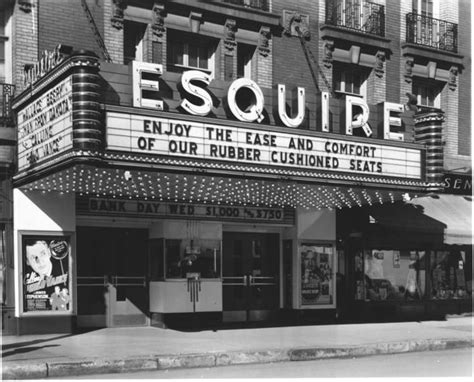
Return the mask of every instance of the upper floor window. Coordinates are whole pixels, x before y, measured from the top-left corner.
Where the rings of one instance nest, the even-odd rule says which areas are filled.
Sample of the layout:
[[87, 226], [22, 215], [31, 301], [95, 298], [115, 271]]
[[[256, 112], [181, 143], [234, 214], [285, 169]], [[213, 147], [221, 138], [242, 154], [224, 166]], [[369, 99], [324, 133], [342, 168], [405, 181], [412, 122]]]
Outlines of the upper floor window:
[[364, 97], [367, 95], [366, 86], [369, 70], [360, 66], [335, 62], [333, 65], [333, 87], [336, 92], [355, 94]]
[[421, 15], [431, 17], [439, 17], [439, 13], [438, 10], [439, 8], [436, 0], [412, 0], [412, 5], [413, 13], [415, 13]]
[[412, 13], [407, 14], [407, 42], [425, 46], [436, 49], [457, 52], [458, 28], [457, 24], [439, 18], [440, 9], [438, 0], [412, 0]]
[[440, 102], [442, 86], [438, 81], [426, 79], [417, 79], [413, 81], [413, 86], [412, 90], [413, 94], [417, 96], [417, 105], [424, 107], [440, 108], [441, 102]]
[[384, 28], [385, 21], [384, 6], [367, 0], [326, 0], [326, 23], [352, 29], [361, 32], [380, 36], [384, 36], [385, 33]]
[[190, 33], [183, 32], [179, 32], [168, 30], [167, 55], [167, 69], [170, 71], [181, 72], [186, 69], [195, 69], [207, 71], [213, 73], [214, 71], [214, 59], [217, 43], [216, 39], [214, 39], [202, 36], [197, 36]]
[[255, 51], [255, 47], [247, 44], [239, 43], [237, 47], [237, 78], [251, 78], [252, 72], [252, 61]]
[[146, 28], [146, 24], [132, 21], [128, 20], [124, 20], [124, 44], [123, 48], [124, 60], [124, 64], [127, 64], [133, 60], [142, 61], [144, 60], [143, 42], [145, 34]]

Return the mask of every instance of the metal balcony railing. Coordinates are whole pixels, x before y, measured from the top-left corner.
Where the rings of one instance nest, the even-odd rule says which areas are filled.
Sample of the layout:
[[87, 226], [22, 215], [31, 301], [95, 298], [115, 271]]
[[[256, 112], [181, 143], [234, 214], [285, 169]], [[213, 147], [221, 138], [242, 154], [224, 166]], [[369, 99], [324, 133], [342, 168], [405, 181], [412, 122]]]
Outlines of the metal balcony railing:
[[0, 83], [0, 126], [7, 127], [12, 127], [14, 123], [14, 115], [12, 109], [12, 102], [15, 89], [15, 86], [11, 84]]
[[370, 2], [361, 0], [326, 0], [326, 24], [333, 25], [373, 35], [384, 37], [385, 33], [385, 21], [384, 6]]
[[225, 3], [227, 3], [245, 7], [262, 10], [265, 11], [269, 11], [269, 0], [221, 0]]
[[458, 32], [458, 25], [450, 22], [414, 13], [409, 13], [406, 20], [407, 24], [406, 36], [407, 42], [412, 43], [450, 52], [457, 52]]

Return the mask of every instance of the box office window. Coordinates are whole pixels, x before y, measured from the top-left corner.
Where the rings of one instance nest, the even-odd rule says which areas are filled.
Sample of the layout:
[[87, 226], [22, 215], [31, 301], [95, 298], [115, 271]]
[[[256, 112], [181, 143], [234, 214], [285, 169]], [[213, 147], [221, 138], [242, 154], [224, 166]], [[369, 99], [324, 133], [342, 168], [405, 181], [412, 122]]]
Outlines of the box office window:
[[357, 253], [355, 257], [355, 300], [379, 301], [390, 300], [419, 300], [423, 298], [425, 294], [425, 286], [426, 272], [425, 268], [426, 252], [415, 250], [410, 251], [388, 250], [368, 250]]
[[198, 240], [180, 239], [169, 239], [165, 241], [165, 257], [166, 271], [165, 276], [167, 279], [186, 278], [189, 273], [198, 273], [201, 278], [219, 278], [221, 275], [221, 240], [206, 240], [202, 239]]
[[472, 252], [465, 250], [448, 250], [446, 251], [432, 251], [430, 258], [431, 280], [431, 298], [436, 300], [455, 299], [470, 298], [472, 291]]

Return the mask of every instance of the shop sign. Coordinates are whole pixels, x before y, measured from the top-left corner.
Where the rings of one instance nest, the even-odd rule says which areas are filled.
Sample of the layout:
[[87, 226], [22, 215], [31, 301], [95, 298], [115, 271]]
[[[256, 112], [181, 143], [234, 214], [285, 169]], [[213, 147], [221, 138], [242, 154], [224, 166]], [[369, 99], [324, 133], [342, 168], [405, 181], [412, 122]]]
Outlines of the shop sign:
[[40, 97], [18, 112], [18, 170], [20, 171], [28, 168], [72, 146], [72, 77], [68, 77], [56, 85]]
[[22, 301], [22, 309], [23, 313], [40, 314], [58, 314], [71, 313], [72, 309], [71, 292], [72, 288], [71, 277], [72, 273], [71, 264], [71, 237], [64, 235], [50, 236], [52, 235], [23, 235], [21, 244], [22, 268], [22, 279], [21, 291]]
[[158, 118], [114, 112], [108, 112], [107, 117], [107, 149], [136, 153], [201, 159], [209, 161], [224, 161], [301, 169], [324, 170], [390, 177], [399, 177], [417, 179], [421, 179], [421, 150], [384, 145], [328, 138], [316, 137], [309, 135], [271, 132], [230, 126], [225, 126], [174, 119]]
[[472, 175], [450, 174], [445, 174], [443, 179], [444, 185], [444, 189], [445, 193], [452, 194], [472, 195]]
[[334, 285], [333, 264], [334, 260], [333, 247], [308, 244], [303, 244], [300, 248], [301, 276], [300, 303], [301, 306], [330, 305], [335, 304], [334, 295]]
[[[239, 78], [230, 84], [225, 101], [227, 108], [237, 120], [244, 122], [256, 122], [261, 123], [264, 119], [265, 99], [262, 91], [256, 82], [247, 78]], [[159, 78], [163, 73], [163, 65], [133, 61], [132, 65], [133, 97], [133, 106], [163, 110], [163, 102], [160, 97]], [[213, 79], [210, 74], [197, 70], [189, 70], [182, 73], [180, 85], [184, 96], [180, 105], [183, 110], [192, 115], [207, 116], [213, 111], [213, 98], [207, 88]], [[369, 117], [369, 107], [363, 98], [355, 96], [345, 96], [345, 131], [347, 135], [353, 135], [354, 129], [362, 131], [365, 136], [370, 137], [372, 133], [372, 129], [368, 123]], [[306, 100], [305, 88], [297, 87], [295, 92], [296, 108], [296, 116], [289, 116], [286, 109], [287, 97], [286, 86], [278, 83], [276, 98], [278, 99], [276, 111], [280, 120], [286, 127], [297, 128], [302, 124], [305, 118]], [[403, 134], [392, 131], [392, 127], [398, 129], [401, 125], [400, 113], [404, 112], [404, 105], [395, 103], [383, 102], [383, 117], [384, 139], [403, 140]], [[329, 131], [329, 93], [321, 91], [321, 131]], [[237, 101], [237, 93], [243, 89], [252, 96], [253, 102], [243, 110]]]
[[253, 207], [231, 206], [206, 205], [183, 203], [170, 203], [151, 201], [124, 200], [93, 198], [89, 198], [87, 207], [80, 207], [81, 203], [78, 203], [78, 212], [84, 212], [92, 214], [149, 217], [167, 217], [191, 219], [189, 218], [216, 220], [258, 221], [263, 220], [269, 222], [280, 223], [284, 223], [286, 218], [284, 209], [276, 208], [261, 208]]

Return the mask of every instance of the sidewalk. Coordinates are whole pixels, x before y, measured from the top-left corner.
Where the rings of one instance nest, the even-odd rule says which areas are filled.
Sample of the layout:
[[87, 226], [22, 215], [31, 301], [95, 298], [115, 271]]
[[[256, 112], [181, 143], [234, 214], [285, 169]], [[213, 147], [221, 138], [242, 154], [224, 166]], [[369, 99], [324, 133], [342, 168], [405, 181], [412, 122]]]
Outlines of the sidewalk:
[[128, 372], [136, 370], [148, 370], [196, 367], [208, 367], [235, 364], [306, 360], [324, 358], [349, 357], [467, 347], [473, 346], [473, 317], [453, 317], [444, 321], [308, 326], [187, 332], [150, 327], [108, 328], [75, 335], [4, 336], [2, 350], [2, 379], [29, 379], [91, 374]]

